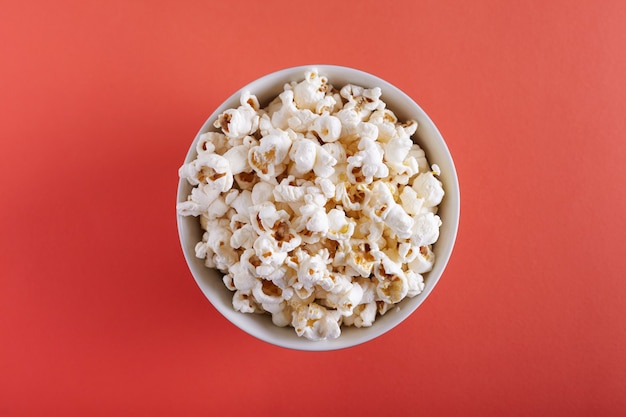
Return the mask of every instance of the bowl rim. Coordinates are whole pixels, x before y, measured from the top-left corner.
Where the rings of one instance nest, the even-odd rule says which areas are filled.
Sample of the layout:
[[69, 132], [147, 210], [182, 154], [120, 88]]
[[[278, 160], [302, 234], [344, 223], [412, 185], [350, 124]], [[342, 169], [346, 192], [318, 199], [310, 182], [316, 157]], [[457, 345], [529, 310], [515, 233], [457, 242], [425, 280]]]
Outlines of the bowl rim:
[[[226, 288], [221, 279], [206, 278], [212, 272], [222, 277], [220, 271], [208, 269], [196, 256], [193, 249], [197, 240], [190, 246], [189, 229], [192, 218], [199, 225], [196, 217], [176, 214], [179, 240], [187, 265], [196, 283], [206, 298], [224, 317], [238, 328], [252, 336], [273, 345], [289, 349], [308, 351], [327, 351], [349, 348], [371, 341], [388, 332], [410, 317], [430, 294], [440, 279], [450, 259], [457, 237], [460, 214], [460, 193], [456, 167], [444, 138], [425, 111], [409, 96], [396, 86], [373, 74], [354, 68], [336, 65], [314, 64], [286, 68], [266, 74], [241, 87], [220, 104], [208, 117], [194, 138], [184, 159], [185, 164], [196, 157], [196, 145], [201, 134], [214, 130], [213, 121], [226, 109], [238, 106], [240, 95], [247, 91], [260, 97], [261, 107], [266, 105], [265, 101], [277, 96], [271, 92], [281, 92], [285, 83], [303, 79], [306, 71], [316, 69], [320, 74], [328, 77], [331, 84], [336, 85], [350, 83], [370, 88], [376, 86], [382, 89], [382, 97], [392, 97], [393, 102], [403, 102], [402, 108], [389, 107], [400, 120], [407, 120], [406, 113], [410, 113], [412, 118], [418, 121], [418, 133], [413, 136], [426, 153], [429, 164], [437, 164], [446, 168], [439, 178], [445, 178], [445, 196], [440, 208], [446, 206], [446, 216], [440, 230], [440, 236], [433, 248], [436, 258], [432, 271], [424, 274], [425, 288], [419, 295], [402, 301], [383, 316], [379, 316], [371, 327], [366, 328], [342, 327], [342, 334], [337, 340], [313, 341], [297, 336], [291, 327], [281, 328], [273, 324], [269, 315], [265, 314], [267, 321], [259, 325], [258, 315], [238, 312], [232, 306], [232, 292]], [[185, 201], [192, 187], [187, 181], [179, 177], [176, 202]], [[216, 280], [223, 289], [216, 290], [222, 295], [216, 294], [214, 282], [209, 283], [208, 279]], [[431, 160], [433, 150], [430, 141], [436, 142], [436, 161]], [[231, 295], [230, 306], [224, 302], [225, 289]], [[429, 145], [422, 144], [425, 134], [429, 137]], [[338, 78], [349, 80], [343, 83], [332, 83]], [[446, 240], [440, 239], [445, 226]], [[290, 331], [290, 337], [284, 330]]]

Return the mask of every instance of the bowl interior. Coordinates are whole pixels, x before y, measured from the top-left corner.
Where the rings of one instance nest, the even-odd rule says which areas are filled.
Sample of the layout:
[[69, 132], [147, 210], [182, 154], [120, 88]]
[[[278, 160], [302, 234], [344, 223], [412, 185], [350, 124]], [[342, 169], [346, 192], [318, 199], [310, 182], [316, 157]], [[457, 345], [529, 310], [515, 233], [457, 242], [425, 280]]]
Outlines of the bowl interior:
[[[416, 297], [405, 299], [396, 307], [377, 319], [370, 328], [342, 327], [342, 335], [337, 339], [317, 342], [298, 337], [291, 327], [281, 328], [274, 325], [269, 315], [245, 314], [235, 311], [232, 305], [232, 294], [222, 282], [222, 274], [218, 271], [206, 268], [201, 260], [195, 257], [194, 246], [201, 240], [202, 232], [198, 219], [194, 217], [177, 216], [179, 235], [183, 251], [191, 272], [199, 287], [214, 307], [230, 321], [244, 331], [264, 341], [287, 348], [314, 351], [340, 349], [357, 345], [377, 337], [390, 330], [409, 316], [426, 298], [439, 280], [451, 255], [458, 228], [460, 201], [458, 181], [453, 161], [444, 140], [433, 123], [423, 110], [407, 95], [389, 83], [373, 75], [351, 68], [327, 65], [308, 65], [283, 70], [267, 75], [252, 82], [235, 93], [213, 112], [199, 131], [190, 147], [184, 163], [196, 158], [196, 144], [201, 134], [215, 129], [212, 124], [224, 110], [238, 106], [241, 92], [248, 91], [256, 95], [263, 107], [281, 92], [286, 82], [303, 80], [306, 70], [316, 68], [320, 74], [327, 76], [332, 86], [339, 87], [350, 83], [370, 88], [378, 86], [382, 89], [382, 99], [400, 120], [414, 119], [419, 123], [414, 139], [424, 150], [430, 164], [437, 164], [441, 169], [440, 177], [446, 194], [439, 208], [438, 214], [442, 220], [439, 239], [433, 247], [436, 259], [432, 270], [424, 275], [425, 290]], [[186, 181], [181, 180], [178, 187], [177, 202], [185, 201], [192, 188]]]

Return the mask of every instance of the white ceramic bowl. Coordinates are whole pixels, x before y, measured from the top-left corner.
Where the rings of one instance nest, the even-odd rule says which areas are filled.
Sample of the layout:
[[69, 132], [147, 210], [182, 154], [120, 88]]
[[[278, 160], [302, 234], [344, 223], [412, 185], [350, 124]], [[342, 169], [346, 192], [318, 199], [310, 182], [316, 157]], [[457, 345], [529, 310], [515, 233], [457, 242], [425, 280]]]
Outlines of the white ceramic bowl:
[[[335, 340], [313, 341], [298, 337], [292, 327], [279, 328], [273, 324], [269, 315], [246, 314], [235, 311], [232, 305], [232, 294], [222, 282], [222, 275], [219, 271], [206, 268], [201, 260], [195, 257], [194, 246], [201, 240], [202, 232], [197, 217], [177, 216], [179, 235], [184, 255], [192, 274], [203, 293], [218, 311], [234, 324], [249, 334], [269, 343], [287, 348], [311, 351], [323, 351], [351, 347], [373, 339], [392, 329], [413, 313], [432, 291], [442, 274], [451, 254], [456, 238], [460, 208], [460, 196], [455, 166], [445, 142], [434, 124], [422, 109], [407, 95], [391, 84], [373, 75], [351, 68], [326, 65], [310, 65], [290, 68], [269, 74], [250, 83], [227, 99], [206, 121], [191, 145], [185, 159], [186, 163], [196, 158], [195, 148], [200, 134], [214, 129], [213, 123], [224, 110], [238, 106], [241, 92], [246, 90], [256, 95], [263, 107], [282, 91], [285, 83], [302, 80], [307, 69], [316, 68], [320, 74], [327, 76], [332, 85], [339, 88], [349, 83], [369, 88], [379, 86], [382, 90], [382, 99], [400, 120], [415, 119], [419, 126], [413, 138], [424, 150], [430, 164], [437, 164], [441, 170], [440, 178], [446, 194], [439, 208], [438, 214], [442, 220], [439, 239], [433, 247], [436, 259], [433, 269], [425, 275], [425, 290], [415, 298], [407, 298], [374, 322], [373, 326], [366, 328], [342, 327], [342, 335]], [[177, 202], [185, 201], [192, 188], [186, 181], [180, 181], [178, 187]]]

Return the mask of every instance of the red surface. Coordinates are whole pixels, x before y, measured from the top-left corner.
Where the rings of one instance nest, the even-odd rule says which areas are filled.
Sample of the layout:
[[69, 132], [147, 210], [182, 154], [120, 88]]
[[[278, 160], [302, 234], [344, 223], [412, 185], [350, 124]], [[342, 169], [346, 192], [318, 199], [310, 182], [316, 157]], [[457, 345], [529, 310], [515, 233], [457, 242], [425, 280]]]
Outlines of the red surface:
[[[62, 1], [2, 1], [0, 17], [0, 196], [0, 416], [196, 416], [339, 415], [520, 416], [626, 416], [626, 332], [624, 231], [626, 224], [626, 141], [626, 2], [553, 2], [449, 1], [342, 2]], [[231, 326], [204, 298], [187, 270], [178, 242], [174, 209], [177, 171], [197, 130], [216, 106], [243, 84], [274, 70], [310, 63], [347, 65], [376, 74], [404, 89], [428, 112], [445, 136], [457, 165], [462, 194], [462, 214], [457, 246], [441, 283], [413, 317], [380, 339], [349, 350], [321, 353], [292, 352], [258, 341]]]

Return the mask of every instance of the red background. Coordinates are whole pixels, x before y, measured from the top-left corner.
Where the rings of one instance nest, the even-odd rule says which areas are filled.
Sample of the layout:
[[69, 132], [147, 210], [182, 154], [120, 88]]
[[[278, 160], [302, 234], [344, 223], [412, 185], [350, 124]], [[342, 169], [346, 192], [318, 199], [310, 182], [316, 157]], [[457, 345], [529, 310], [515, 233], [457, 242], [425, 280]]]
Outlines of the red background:
[[[311, 415], [550, 416], [626, 415], [625, 294], [626, 150], [626, 3], [622, 1], [314, 1], [25, 1], [0, 1], [0, 196], [0, 416], [102, 416]], [[175, 217], [176, 173], [196, 132], [215, 107], [245, 83], [280, 68], [314, 63], [345, 65], [371, 72], [402, 88], [422, 106], [439, 127], [456, 161], [462, 194], [462, 213], [457, 245], [444, 276], [427, 301], [407, 321], [379, 339], [351, 349], [320, 353], [290, 351], [258, 341], [229, 324], [205, 299], [187, 270], [178, 241]]]

